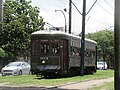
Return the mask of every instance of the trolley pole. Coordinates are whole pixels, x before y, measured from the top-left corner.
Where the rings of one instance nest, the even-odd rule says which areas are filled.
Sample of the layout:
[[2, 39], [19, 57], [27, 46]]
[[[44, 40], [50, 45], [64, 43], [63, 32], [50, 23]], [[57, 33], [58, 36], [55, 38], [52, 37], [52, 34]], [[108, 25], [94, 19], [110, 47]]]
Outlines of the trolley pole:
[[114, 46], [115, 44], [114, 52], [115, 50], [115, 58], [114, 69], [115, 67], [114, 80], [115, 80], [114, 83], [114, 89], [116, 90], [120, 90], [120, 0], [115, 0], [115, 25], [113, 26], [115, 26], [114, 30], [115, 34], [114, 33], [115, 37], [114, 35], [115, 39], [114, 37], [115, 42]]
[[83, 76], [84, 74], [84, 62], [85, 48], [85, 23], [86, 9], [86, 0], [83, 0], [83, 7], [82, 20], [82, 32], [81, 45], [81, 64], [80, 62], [81, 69], [80, 67], [81, 71], [80, 69], [80, 75]]

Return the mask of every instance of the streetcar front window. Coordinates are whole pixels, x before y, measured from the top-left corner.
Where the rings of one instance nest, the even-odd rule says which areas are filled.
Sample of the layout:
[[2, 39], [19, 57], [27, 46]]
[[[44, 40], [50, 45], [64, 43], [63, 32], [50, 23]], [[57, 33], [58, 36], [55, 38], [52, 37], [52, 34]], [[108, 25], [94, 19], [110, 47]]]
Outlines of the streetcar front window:
[[34, 55], [38, 55], [43, 54], [41, 55], [46, 54], [48, 55], [49, 54], [53, 55], [51, 54], [56, 55], [60, 54], [60, 47], [59, 40], [56, 39], [54, 40], [42, 39], [44, 40], [40, 39], [42, 40], [37, 41], [39, 40], [33, 40], [32, 45], [32, 54]]
[[60, 49], [58, 44], [52, 44], [52, 54], [60, 54]]
[[38, 41], [39, 40], [33, 40], [32, 43], [32, 54], [34, 55], [38, 55], [39, 53], [39, 46], [40, 48]]
[[40, 46], [41, 48], [41, 53], [44, 53], [45, 54], [50, 52], [50, 46], [47, 44], [43, 44], [42, 42]]

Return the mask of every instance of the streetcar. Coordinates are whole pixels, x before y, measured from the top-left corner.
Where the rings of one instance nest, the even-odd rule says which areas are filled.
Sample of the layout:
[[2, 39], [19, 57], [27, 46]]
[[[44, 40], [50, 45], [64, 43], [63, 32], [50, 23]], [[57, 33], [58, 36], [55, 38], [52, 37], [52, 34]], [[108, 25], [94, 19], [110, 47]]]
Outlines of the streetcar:
[[[31, 34], [31, 70], [32, 74], [41, 75], [46, 77], [53, 76], [61, 76], [76, 75], [80, 74], [81, 62], [81, 51], [80, 53], [81, 47], [81, 37], [79, 36], [74, 35], [66, 33], [59, 31], [52, 31], [40, 30], [42, 31], [37, 31]], [[94, 40], [86, 39], [85, 37], [85, 51], [84, 68], [84, 73], [92, 73], [96, 72], [96, 66], [97, 62], [96, 53], [97, 52], [96, 50], [97, 42], [93, 41]]]

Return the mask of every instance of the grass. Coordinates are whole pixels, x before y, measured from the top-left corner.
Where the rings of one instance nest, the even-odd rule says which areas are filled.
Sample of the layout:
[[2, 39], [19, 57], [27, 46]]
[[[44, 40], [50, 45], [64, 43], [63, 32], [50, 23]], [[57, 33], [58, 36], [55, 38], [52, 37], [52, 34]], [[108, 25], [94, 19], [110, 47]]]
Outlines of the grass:
[[7, 83], [8, 85], [21, 86], [30, 86], [28, 85], [33, 86], [51, 86], [51, 85], [53, 86], [60, 85], [72, 82], [78, 82], [86, 80], [97, 79], [112, 77], [114, 74], [113, 70], [98, 70], [95, 74], [91, 75], [78, 76], [63, 78], [46, 79], [44, 78], [38, 77], [35, 75], [31, 75], [15, 76], [4, 76], [2, 77], [1, 75], [0, 79], [0, 83]]
[[101, 86], [95, 87], [94, 87], [88, 90], [114, 90], [114, 82], [109, 82], [111, 83], [106, 83]]

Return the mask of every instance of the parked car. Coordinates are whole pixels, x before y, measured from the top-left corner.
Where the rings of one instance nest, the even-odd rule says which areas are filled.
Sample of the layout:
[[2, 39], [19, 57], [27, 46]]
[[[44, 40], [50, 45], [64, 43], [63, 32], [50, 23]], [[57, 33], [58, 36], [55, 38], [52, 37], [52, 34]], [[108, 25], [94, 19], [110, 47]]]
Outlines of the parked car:
[[108, 67], [106, 62], [97, 62], [97, 69], [108, 69]]
[[11, 75], [17, 75], [30, 74], [30, 70], [31, 68], [30, 64], [29, 64], [25, 62], [12, 62], [6, 65], [6, 66], [1, 69], [1, 72], [2, 76]]

